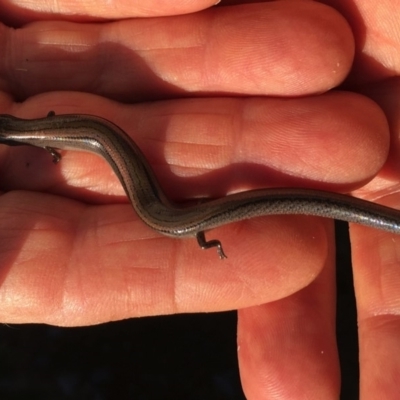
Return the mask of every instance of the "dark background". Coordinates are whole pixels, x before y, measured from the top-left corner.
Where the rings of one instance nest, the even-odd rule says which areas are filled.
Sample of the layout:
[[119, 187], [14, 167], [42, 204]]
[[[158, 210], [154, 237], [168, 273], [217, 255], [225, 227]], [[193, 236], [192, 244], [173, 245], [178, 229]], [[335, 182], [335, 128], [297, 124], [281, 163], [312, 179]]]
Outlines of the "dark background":
[[[133, 319], [90, 327], [74, 328], [61, 328], [44, 325], [0, 325], [0, 399], [58, 399], [90, 399], [189, 400], [235, 400], [244, 399], [239, 378], [236, 351], [236, 312], [182, 315]], [[337, 259], [338, 297], [337, 332], [342, 371], [342, 400], [358, 400], [358, 358], [356, 317], [349, 250], [347, 224], [337, 223], [337, 240], [338, 244]]]

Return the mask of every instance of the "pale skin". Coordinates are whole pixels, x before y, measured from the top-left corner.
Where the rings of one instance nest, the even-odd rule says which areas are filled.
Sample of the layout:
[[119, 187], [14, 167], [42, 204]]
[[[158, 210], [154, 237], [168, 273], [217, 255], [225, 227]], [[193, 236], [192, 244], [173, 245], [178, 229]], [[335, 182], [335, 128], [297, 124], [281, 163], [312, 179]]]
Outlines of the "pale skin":
[[[49, 112], [98, 114], [114, 122], [135, 139], [152, 164], [168, 195], [177, 202], [200, 197], [220, 197], [230, 191], [277, 185], [307, 187], [346, 192], [400, 209], [399, 183], [400, 177], [399, 112], [400, 26], [396, 12], [400, 1], [355, 0], [327, 1], [334, 9], [312, 1], [283, 1], [252, 4], [247, 1], [230, 1], [241, 7], [213, 7], [197, 14], [190, 14], [211, 6], [215, 1], [156, 1], [87, 3], [58, 2], [57, 14], [41, 0], [39, 12], [28, 8], [40, 3], [0, 1], [1, 21], [21, 26], [17, 31], [0, 24], [0, 112], [33, 119]], [[221, 239], [229, 259], [220, 261], [214, 251], [200, 251], [195, 240], [173, 240], [154, 233], [139, 220], [107, 164], [95, 156], [65, 150], [61, 164], [54, 166], [48, 154], [40, 149], [0, 147], [1, 194], [0, 199], [0, 321], [4, 323], [41, 322], [64, 326], [87, 325], [137, 316], [238, 309], [238, 355], [243, 389], [248, 399], [337, 399], [340, 389], [338, 360], [335, 339], [335, 266], [332, 221], [305, 217], [267, 217], [230, 225], [208, 232], [207, 237]], [[360, 399], [397, 399], [400, 368], [400, 293], [399, 236], [351, 225], [352, 255], [358, 314], [360, 353]], [[329, 92], [344, 80], [347, 91]], [[100, 18], [114, 20], [100, 24], [92, 22]]]

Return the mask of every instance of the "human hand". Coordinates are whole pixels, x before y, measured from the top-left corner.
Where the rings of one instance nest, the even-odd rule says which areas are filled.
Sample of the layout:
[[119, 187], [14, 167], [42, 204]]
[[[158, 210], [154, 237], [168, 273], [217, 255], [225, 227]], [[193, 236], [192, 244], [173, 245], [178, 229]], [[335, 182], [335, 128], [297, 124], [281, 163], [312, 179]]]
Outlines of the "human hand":
[[[178, 201], [201, 196], [222, 196], [228, 191], [270, 186], [302, 186], [348, 191], [373, 178], [384, 162], [388, 151], [388, 132], [385, 119], [379, 108], [367, 98], [348, 93], [331, 93], [318, 96], [339, 84], [349, 71], [353, 55], [352, 35], [346, 23], [336, 12], [317, 3], [279, 2], [215, 8], [197, 14], [154, 19], [126, 20], [98, 25], [42, 21], [50, 15], [8, 9], [8, 20], [37, 20], [35, 24], [14, 32], [2, 27], [3, 52], [1, 112], [27, 118], [43, 116], [48, 112], [98, 114], [117, 123], [137, 141], [151, 161], [169, 196]], [[229, 257], [222, 264], [213, 252], [201, 252], [194, 240], [175, 240], [161, 237], [144, 226], [125, 201], [119, 183], [103, 160], [87, 154], [66, 152], [58, 168], [53, 166], [46, 152], [31, 148], [2, 149], [1, 223], [3, 268], [1, 294], [2, 322], [44, 322], [62, 325], [82, 325], [142, 315], [239, 309], [239, 355], [244, 388], [249, 399], [281, 390], [282, 397], [301, 392], [338, 396], [338, 363], [335, 351], [334, 272], [332, 226], [328, 221], [298, 217], [270, 217], [246, 221], [212, 231], [208, 236], [220, 238]], [[100, 10], [80, 12], [76, 3], [74, 17], [64, 10], [55, 19], [87, 21], [91, 16], [118, 18], [143, 14], [141, 10]], [[177, 10], [176, 1], [169, 15], [192, 11], [187, 9]], [[18, 106], [13, 99], [27, 100]], [[196, 3], [199, 9], [210, 4]]]

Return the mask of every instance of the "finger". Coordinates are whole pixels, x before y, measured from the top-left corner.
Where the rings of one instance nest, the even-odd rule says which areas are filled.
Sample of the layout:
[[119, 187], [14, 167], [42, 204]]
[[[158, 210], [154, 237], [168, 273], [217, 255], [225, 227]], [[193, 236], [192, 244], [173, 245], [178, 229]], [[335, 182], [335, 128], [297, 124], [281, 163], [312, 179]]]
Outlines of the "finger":
[[307, 285], [317, 276], [326, 256], [326, 227], [319, 220], [302, 217], [270, 218], [244, 222], [215, 230], [208, 236], [220, 239], [229, 258], [221, 262], [214, 251], [202, 252], [193, 239], [181, 240], [162, 237], [143, 224], [128, 205], [93, 206], [89, 207], [71, 200], [29, 192], [11, 192], [0, 196], [0, 248], [1, 274], [0, 301], [2, 322], [42, 322], [59, 325], [86, 325], [136, 316], [205, 311], [218, 311], [245, 307], [281, 298]]
[[[61, 114], [67, 113], [98, 114], [114, 122], [133, 137], [148, 159], [168, 196], [175, 201], [204, 197], [220, 197], [229, 192], [253, 188], [264, 188], [270, 186], [303, 186], [343, 191], [347, 191], [370, 180], [380, 169], [386, 160], [389, 142], [386, 119], [376, 104], [362, 96], [337, 92], [313, 98], [283, 100], [262, 98], [250, 99], [234, 99], [230, 98], [178, 100], [122, 107], [105, 99], [84, 94], [70, 93], [44, 95], [16, 107], [4, 99], [2, 111], [27, 118], [43, 116], [57, 104], [56, 113]], [[27, 147], [13, 148], [2, 146], [0, 156], [2, 171], [1, 190], [19, 189], [52, 192], [85, 201], [115, 202], [109, 195], [123, 196], [121, 185], [106, 162], [95, 155], [65, 150], [61, 163], [54, 165], [48, 153], [40, 149]], [[71, 107], [71, 104], [85, 104], [85, 107]]]
[[87, 1], [83, 2], [79, 1], [59, 1], [56, 8], [53, 2], [49, 1], [43, 1], [39, 3], [23, 1], [13, 1], [1, 0], [0, 4], [3, 12], [8, 18], [15, 23], [22, 23], [38, 19], [51, 19], [55, 20], [66, 19], [78, 21], [92, 19], [117, 19], [137, 17], [149, 17], [184, 14], [198, 11], [214, 5], [218, 1], [214, 0], [176, 0], [172, 2], [161, 2], [157, 0], [144, 0], [132, 3], [128, 0], [121, 0], [110, 2]]
[[356, 50], [353, 68], [348, 80], [351, 85], [358, 85], [393, 77], [400, 73], [400, 52], [398, 51], [400, 44], [398, 14], [398, 1], [384, 0], [379, 2], [368, 0], [356, 0], [350, 3], [346, 0], [324, 0], [323, 2], [337, 9], [349, 21], [355, 36], [356, 46]]
[[[360, 392], [363, 399], [375, 399], [378, 393], [386, 399], [396, 399], [398, 395], [397, 377], [400, 369], [399, 335], [400, 331], [400, 320], [399, 316], [400, 308], [399, 294], [400, 278], [400, 264], [397, 256], [399, 244], [396, 236], [373, 231], [365, 233], [355, 227], [352, 236], [352, 252], [358, 317], [360, 364]], [[398, 196], [394, 201], [384, 203], [397, 209], [400, 203]]]
[[[339, 367], [335, 334], [335, 286], [334, 257], [333, 252], [327, 259], [327, 264], [316, 280], [307, 287], [287, 298], [275, 302], [238, 311], [238, 350], [240, 373], [244, 391], [247, 399], [261, 399], [280, 398], [284, 399], [299, 398], [338, 399], [340, 386]], [[332, 240], [330, 250], [335, 248]]]
[[250, 4], [239, 7], [223, 7], [185, 16], [150, 19], [141, 19], [99, 24], [76, 24], [64, 22], [40, 22], [15, 30], [2, 27], [0, 35], [2, 53], [0, 59], [0, 87], [20, 100], [36, 94], [47, 91], [64, 90], [86, 91], [129, 102], [147, 99], [153, 100], [173, 96], [202, 95], [209, 93], [262, 94], [285, 96], [302, 95], [327, 91], [342, 81], [350, 69], [353, 55], [353, 45], [351, 32], [344, 19], [332, 9], [313, 2], [279, 2], [273, 3]]

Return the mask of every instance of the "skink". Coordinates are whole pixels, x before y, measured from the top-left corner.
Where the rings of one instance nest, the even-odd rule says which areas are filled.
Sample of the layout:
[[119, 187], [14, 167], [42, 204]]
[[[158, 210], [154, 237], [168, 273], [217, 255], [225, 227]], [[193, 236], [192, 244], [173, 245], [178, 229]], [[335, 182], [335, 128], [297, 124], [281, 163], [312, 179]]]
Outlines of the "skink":
[[0, 116], [0, 144], [13, 145], [32, 145], [44, 148], [52, 154], [54, 161], [59, 161], [59, 155], [55, 149], [72, 149], [93, 152], [103, 157], [110, 165], [119, 179], [134, 209], [145, 224], [160, 233], [172, 237], [196, 237], [200, 247], [204, 249], [215, 247], [221, 259], [226, 257], [219, 239], [206, 241], [204, 231], [233, 222], [259, 216], [283, 214], [302, 214], [336, 219], [360, 224], [400, 234], [400, 211], [346, 195], [331, 192], [307, 189], [287, 188], [253, 190], [232, 194], [225, 197], [188, 207], [180, 207], [173, 204], [167, 199], [143, 153], [128, 135], [111, 122], [96, 116], [86, 115], [55, 115], [51, 111], [46, 118], [27, 120], [4, 114]]

